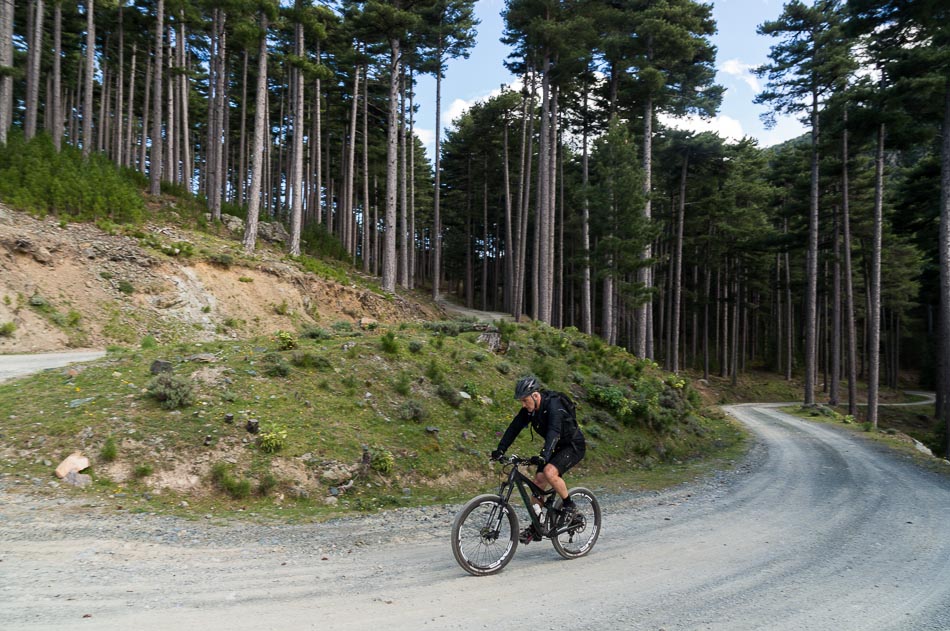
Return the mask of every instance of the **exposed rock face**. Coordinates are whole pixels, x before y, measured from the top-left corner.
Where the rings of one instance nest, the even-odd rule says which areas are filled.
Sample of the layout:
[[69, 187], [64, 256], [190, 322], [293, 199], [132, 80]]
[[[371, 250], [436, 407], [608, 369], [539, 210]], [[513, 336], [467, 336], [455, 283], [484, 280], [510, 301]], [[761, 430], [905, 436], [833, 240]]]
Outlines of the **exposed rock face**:
[[[44, 352], [77, 348], [103, 348], [111, 344], [135, 345], [148, 335], [159, 341], [208, 341], [249, 337], [318, 322], [348, 321], [353, 324], [364, 323], [439, 319], [443, 315], [435, 308], [424, 307], [401, 296], [387, 298], [352, 284], [342, 284], [304, 271], [284, 257], [288, 234], [280, 223], [260, 223], [260, 244], [252, 258], [235, 255], [245, 224], [240, 218], [222, 215], [222, 221], [230, 236], [218, 237], [173, 226], [149, 225], [128, 230], [128, 234], [109, 234], [90, 224], [62, 224], [54, 216], [40, 220], [0, 205], [0, 325], [12, 323], [13, 335], [0, 336], [0, 353]], [[43, 304], [30, 304], [32, 297]]]

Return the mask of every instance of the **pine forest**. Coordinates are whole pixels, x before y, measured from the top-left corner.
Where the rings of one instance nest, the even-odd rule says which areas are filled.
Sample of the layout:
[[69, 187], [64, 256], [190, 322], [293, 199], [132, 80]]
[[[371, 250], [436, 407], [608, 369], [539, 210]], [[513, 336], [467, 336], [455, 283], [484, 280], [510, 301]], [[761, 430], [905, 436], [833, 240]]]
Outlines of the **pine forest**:
[[437, 132], [431, 156], [416, 133], [419, 77], [435, 77], [437, 112], [448, 61], [469, 55], [479, 36], [473, 0], [79, 0], [0, 0], [0, 200], [27, 210], [122, 222], [141, 218], [147, 205], [97, 200], [109, 187], [101, 186], [79, 205], [69, 195], [76, 182], [46, 178], [42, 195], [14, 194], [14, 185], [44, 172], [38, 165], [71, 151], [96, 169], [108, 168], [141, 183], [141, 195], [179, 194], [201, 200], [214, 222], [229, 214], [244, 219], [243, 250], [254, 252], [259, 221], [281, 221], [289, 232], [288, 256], [315, 253], [348, 261], [391, 293], [411, 289], [457, 297], [468, 306], [595, 334], [671, 371], [737, 379], [753, 368], [804, 381], [804, 405], [827, 400], [876, 426], [878, 390], [908, 379], [937, 393], [936, 417], [950, 424], [950, 5], [944, 0], [792, 0], [758, 30], [772, 40], [768, 62], [755, 70], [763, 87], [756, 99], [774, 115], [797, 116], [810, 132], [776, 147], [679, 130], [661, 123], [671, 117], [716, 115], [724, 89], [717, 84], [712, 5], [692, 0], [508, 0], [503, 9], [506, 66], [521, 81], [452, 120], [424, 121]]

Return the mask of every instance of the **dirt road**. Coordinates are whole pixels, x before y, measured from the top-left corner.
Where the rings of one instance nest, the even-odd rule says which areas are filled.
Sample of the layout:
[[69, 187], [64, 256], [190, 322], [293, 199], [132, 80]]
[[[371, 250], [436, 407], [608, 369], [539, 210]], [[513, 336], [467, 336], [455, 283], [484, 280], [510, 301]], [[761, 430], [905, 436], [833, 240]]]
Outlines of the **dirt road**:
[[0, 382], [17, 377], [26, 375], [50, 368], [60, 367], [73, 363], [93, 360], [105, 355], [105, 351], [92, 350], [88, 351], [78, 351], [51, 353], [29, 354], [0, 355]]
[[[399, 511], [323, 524], [259, 526], [111, 512], [73, 502], [2, 491], [12, 480], [0, 476], [0, 619], [5, 629], [360, 629], [417, 630], [422, 629], [759, 630], [950, 630], [950, 480], [838, 428], [801, 421], [767, 406], [734, 406], [728, 409], [759, 438], [747, 462], [734, 471], [663, 494], [605, 497], [605, 531], [590, 557], [563, 561], [546, 542], [522, 546], [502, 574], [485, 578], [468, 577], [454, 562], [447, 537], [455, 506]], [[543, 601], [532, 597], [542, 582], [549, 591]]]

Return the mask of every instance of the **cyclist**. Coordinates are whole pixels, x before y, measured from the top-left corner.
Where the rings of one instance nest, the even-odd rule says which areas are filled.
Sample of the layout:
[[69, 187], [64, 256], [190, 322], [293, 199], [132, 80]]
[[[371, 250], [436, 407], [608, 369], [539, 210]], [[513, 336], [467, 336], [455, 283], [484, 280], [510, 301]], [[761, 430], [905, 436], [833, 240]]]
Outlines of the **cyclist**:
[[[523, 429], [529, 425], [545, 440], [539, 456], [532, 457], [530, 462], [538, 467], [534, 481], [542, 490], [551, 486], [563, 501], [563, 523], [568, 523], [578, 511], [572, 499], [568, 496], [567, 487], [562, 476], [585, 456], [586, 442], [571, 412], [567, 410], [559, 394], [544, 390], [536, 377], [529, 375], [519, 380], [515, 387], [514, 398], [521, 402], [522, 408], [514, 417], [491, 456], [493, 460], [499, 459]], [[520, 538], [523, 544], [542, 537], [531, 525], [522, 532]]]

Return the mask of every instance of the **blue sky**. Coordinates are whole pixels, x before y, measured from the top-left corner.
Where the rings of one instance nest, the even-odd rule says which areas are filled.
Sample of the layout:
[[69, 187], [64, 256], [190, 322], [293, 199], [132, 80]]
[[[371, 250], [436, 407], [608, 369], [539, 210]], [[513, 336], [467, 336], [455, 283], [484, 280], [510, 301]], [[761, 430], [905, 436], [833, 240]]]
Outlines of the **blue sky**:
[[[772, 130], [766, 130], [759, 116], [766, 108], [753, 104], [754, 97], [761, 89], [761, 81], [751, 73], [751, 69], [768, 61], [769, 48], [774, 42], [773, 38], [756, 35], [756, 27], [763, 22], [777, 18], [782, 12], [783, 0], [717, 0], [713, 3], [713, 14], [719, 28], [712, 41], [717, 47], [717, 82], [726, 89], [719, 115], [709, 121], [695, 120], [681, 121], [675, 125], [692, 129], [718, 131], [721, 136], [733, 139], [749, 136], [756, 138], [762, 147], [770, 146], [804, 133], [805, 129], [795, 118], [780, 117]], [[476, 13], [481, 22], [478, 28], [477, 42], [468, 59], [450, 60], [442, 86], [442, 127], [446, 127], [471, 104], [498, 92], [501, 85], [515, 80], [502, 63], [510, 51], [499, 40], [503, 31], [503, 22], [500, 16], [505, 0], [477, 0]], [[417, 91], [420, 110], [416, 120], [416, 131], [432, 156], [434, 141], [435, 115], [435, 80], [431, 76], [419, 79]]]

